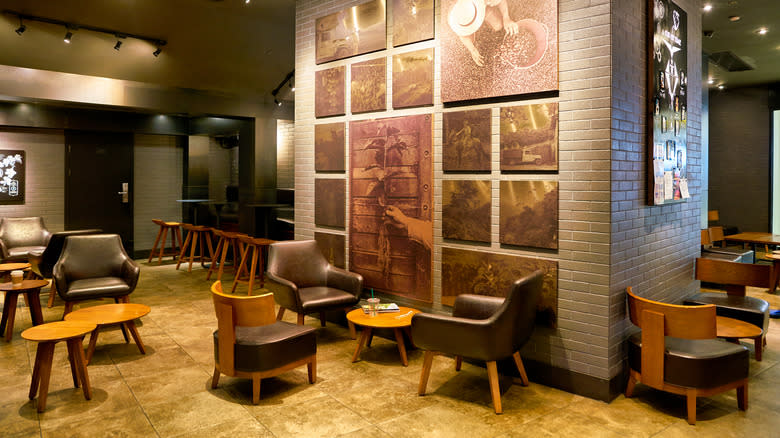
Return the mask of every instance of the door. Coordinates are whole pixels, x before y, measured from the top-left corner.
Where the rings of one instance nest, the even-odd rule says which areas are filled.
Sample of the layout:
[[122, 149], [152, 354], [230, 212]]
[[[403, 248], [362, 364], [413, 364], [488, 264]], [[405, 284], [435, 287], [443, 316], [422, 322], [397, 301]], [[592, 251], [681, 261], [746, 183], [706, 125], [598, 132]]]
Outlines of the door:
[[68, 230], [91, 228], [101, 228], [104, 232], [119, 234], [129, 255], [133, 256], [133, 133], [112, 133], [77, 131], [66, 131], [65, 136], [66, 149], [65, 196], [65, 225]]

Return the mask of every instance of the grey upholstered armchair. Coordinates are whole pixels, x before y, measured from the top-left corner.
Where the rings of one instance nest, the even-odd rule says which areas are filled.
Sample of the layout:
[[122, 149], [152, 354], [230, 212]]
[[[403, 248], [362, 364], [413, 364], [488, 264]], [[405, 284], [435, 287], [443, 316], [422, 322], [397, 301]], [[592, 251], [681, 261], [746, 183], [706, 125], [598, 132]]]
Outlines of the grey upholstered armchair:
[[486, 361], [495, 413], [500, 414], [502, 410], [496, 360], [512, 357], [518, 369], [523, 386], [528, 386], [528, 379], [519, 352], [520, 348], [527, 342], [534, 328], [537, 304], [541, 294], [543, 282], [543, 272], [537, 271], [513, 283], [506, 299], [468, 294], [459, 295], [456, 299], [452, 316], [424, 313], [419, 313], [413, 316], [411, 326], [413, 339], [417, 347], [426, 350], [419, 385], [419, 394], [424, 396], [434, 355], [441, 353], [456, 355], [456, 370], [460, 370], [462, 357]]
[[276, 303], [281, 306], [276, 319], [281, 319], [286, 308], [298, 313], [298, 324], [303, 324], [305, 314], [320, 312], [321, 325], [325, 325], [325, 310], [350, 308], [358, 303], [363, 284], [363, 276], [330, 265], [321, 252], [315, 240], [305, 241], [283, 241], [269, 245], [266, 289], [272, 290]]
[[99, 298], [113, 298], [119, 302], [128, 302], [128, 296], [136, 287], [140, 272], [140, 268], [125, 252], [120, 236], [115, 234], [98, 234], [94, 235], [72, 236], [67, 237], [60, 257], [52, 272], [58, 295], [65, 301], [65, 314], [70, 312], [75, 302]]
[[46, 228], [42, 217], [26, 217], [22, 218], [6, 218], [0, 219], [0, 255], [3, 263], [14, 262], [24, 262], [28, 261], [28, 254], [33, 251], [43, 251], [46, 247], [49, 241], [51, 234]]

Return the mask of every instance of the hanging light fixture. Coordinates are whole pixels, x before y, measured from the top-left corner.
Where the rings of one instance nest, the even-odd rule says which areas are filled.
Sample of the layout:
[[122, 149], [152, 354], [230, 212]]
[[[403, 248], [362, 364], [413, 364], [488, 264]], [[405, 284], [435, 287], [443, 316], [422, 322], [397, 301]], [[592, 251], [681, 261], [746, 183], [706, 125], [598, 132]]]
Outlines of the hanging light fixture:
[[25, 31], [26, 29], [26, 27], [23, 22], [21, 17], [19, 18], [20, 24], [20, 25], [15, 31], [17, 34], [21, 36]]
[[68, 44], [70, 44], [72, 39], [73, 34], [67, 26], [66, 28], [66, 33], [63, 41]]

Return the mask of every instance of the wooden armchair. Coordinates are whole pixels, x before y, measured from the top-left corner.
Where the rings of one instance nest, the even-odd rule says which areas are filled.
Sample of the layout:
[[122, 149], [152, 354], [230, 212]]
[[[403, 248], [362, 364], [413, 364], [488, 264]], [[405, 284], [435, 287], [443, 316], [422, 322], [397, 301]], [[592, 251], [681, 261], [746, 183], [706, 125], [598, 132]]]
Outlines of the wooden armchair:
[[215, 362], [215, 368], [212, 380], [212, 388], [217, 388], [221, 373], [233, 377], [250, 378], [253, 384], [252, 399], [254, 404], [259, 403], [261, 379], [275, 376], [302, 365], [307, 365], [309, 382], [313, 384], [316, 380], [316, 337], [314, 329], [276, 320], [274, 312], [274, 299], [271, 293], [258, 296], [237, 296], [224, 294], [220, 281], [216, 281], [211, 288], [219, 329], [213, 333]]
[[686, 396], [688, 424], [696, 423], [696, 398], [709, 396], [737, 388], [738, 408], [745, 411], [748, 406], [748, 391], [749, 353], [744, 346], [734, 344], [716, 338], [716, 310], [714, 305], [682, 306], [652, 301], [635, 295], [630, 286], [627, 291], [630, 321], [643, 330], [629, 338], [629, 379], [625, 393], [626, 398], [632, 396], [636, 383], [640, 382], [655, 389]]

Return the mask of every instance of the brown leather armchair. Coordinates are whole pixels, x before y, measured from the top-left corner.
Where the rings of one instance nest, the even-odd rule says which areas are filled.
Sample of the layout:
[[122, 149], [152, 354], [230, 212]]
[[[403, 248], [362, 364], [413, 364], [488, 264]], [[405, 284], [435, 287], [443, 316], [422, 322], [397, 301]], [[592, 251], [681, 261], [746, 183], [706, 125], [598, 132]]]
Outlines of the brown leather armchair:
[[57, 293], [65, 303], [64, 315], [70, 312], [75, 302], [99, 298], [113, 298], [118, 302], [129, 302], [128, 296], [136, 287], [140, 272], [140, 268], [125, 252], [120, 236], [115, 234], [95, 234], [97, 235], [73, 236], [67, 237], [60, 257], [53, 270], [53, 279], [56, 284]]
[[319, 312], [322, 326], [325, 326], [325, 311], [332, 309], [343, 309], [351, 307], [358, 303], [363, 284], [363, 276], [330, 265], [313, 239], [305, 241], [284, 241], [269, 245], [266, 288], [273, 292], [276, 303], [281, 305], [276, 319], [280, 321], [286, 308], [298, 313], [297, 321], [301, 326], [304, 322], [304, 315]]
[[543, 283], [543, 272], [537, 271], [515, 282], [505, 299], [478, 295], [464, 294], [456, 297], [452, 316], [424, 313], [414, 314], [411, 325], [412, 337], [417, 347], [426, 350], [419, 385], [419, 395], [425, 394], [434, 355], [443, 353], [456, 355], [456, 370], [460, 370], [462, 357], [486, 361], [492, 398], [496, 415], [502, 412], [496, 360], [512, 357], [518, 369], [523, 386], [528, 386], [528, 379], [519, 352], [520, 348], [527, 342], [534, 328], [537, 303], [541, 295]]
[[51, 234], [46, 228], [42, 217], [26, 217], [24, 218], [4, 218], [0, 219], [0, 255], [3, 263], [14, 262], [27, 262], [29, 253], [33, 251], [43, 251], [46, 247], [49, 241]]

